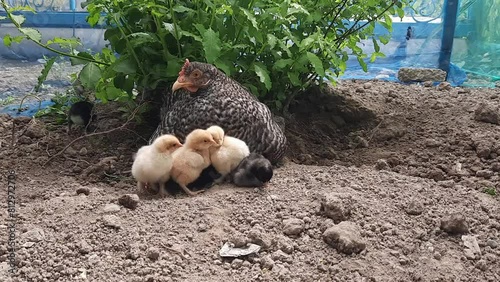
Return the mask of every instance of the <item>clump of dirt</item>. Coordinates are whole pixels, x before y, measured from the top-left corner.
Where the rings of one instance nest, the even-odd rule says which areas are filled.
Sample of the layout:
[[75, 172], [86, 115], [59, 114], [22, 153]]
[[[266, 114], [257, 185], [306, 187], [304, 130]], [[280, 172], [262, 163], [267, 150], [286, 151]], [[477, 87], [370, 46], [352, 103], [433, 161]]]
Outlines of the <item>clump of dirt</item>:
[[442, 181], [452, 180], [456, 182], [471, 178], [481, 179], [493, 186], [497, 185], [499, 179], [498, 170], [500, 159], [500, 127], [495, 123], [500, 103], [500, 91], [496, 89], [475, 89], [453, 88], [441, 91], [434, 87], [426, 87], [417, 84], [406, 85], [376, 81], [342, 81], [338, 86], [326, 89], [323, 93], [313, 92], [303, 96], [293, 109], [296, 119], [286, 122], [287, 136], [291, 142], [289, 155], [294, 162], [307, 164], [330, 165], [334, 163], [359, 166], [366, 165], [372, 166], [384, 160], [388, 165], [388, 169], [399, 173]]
[[[268, 187], [263, 189], [237, 188], [228, 184], [218, 185], [195, 197], [188, 197], [182, 193], [164, 198], [137, 193], [135, 183], [130, 174], [133, 153], [146, 142], [156, 126], [129, 124], [122, 130], [82, 139], [46, 166], [40, 166], [81, 133], [65, 134], [66, 127], [54, 124], [47, 119], [12, 118], [0, 115], [0, 168], [15, 171], [16, 229], [16, 275], [9, 275], [8, 224], [7, 200], [0, 201], [0, 281], [212, 281], [500, 281], [500, 241], [500, 207], [498, 198], [500, 162], [499, 125], [483, 121], [492, 117], [483, 109], [496, 109], [500, 101], [497, 89], [467, 89], [456, 88], [440, 91], [435, 88], [373, 81], [344, 81], [325, 93], [314, 91], [300, 98], [298, 104], [292, 105], [293, 119], [286, 122], [286, 132], [291, 144], [288, 157], [295, 162], [321, 165], [286, 164], [277, 170]], [[98, 106], [97, 132], [120, 127], [125, 120], [109, 106]], [[251, 243], [261, 246], [258, 253], [236, 258], [221, 258], [218, 251], [228, 241], [241, 246]], [[6, 175], [2, 174], [2, 183], [7, 187]], [[485, 118], [474, 118], [477, 111]]]

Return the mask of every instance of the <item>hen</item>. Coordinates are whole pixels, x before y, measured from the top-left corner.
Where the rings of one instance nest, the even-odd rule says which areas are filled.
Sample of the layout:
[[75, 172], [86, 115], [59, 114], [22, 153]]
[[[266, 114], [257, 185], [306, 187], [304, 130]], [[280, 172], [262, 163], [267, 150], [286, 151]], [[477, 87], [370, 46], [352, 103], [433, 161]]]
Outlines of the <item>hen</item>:
[[287, 141], [283, 131], [273, 119], [271, 112], [267, 106], [259, 101], [241, 85], [227, 76], [213, 65], [197, 62], [190, 62], [186, 59], [185, 63], [180, 72], [177, 80], [172, 87], [172, 92], [166, 95], [161, 115], [161, 121], [156, 130], [150, 138], [150, 143], [158, 136], [162, 134], [173, 134], [183, 141], [188, 133], [198, 128], [207, 128], [213, 125], [217, 125], [225, 129], [226, 134], [242, 140], [247, 144], [251, 152], [260, 153], [275, 165], [283, 158], [287, 145]]

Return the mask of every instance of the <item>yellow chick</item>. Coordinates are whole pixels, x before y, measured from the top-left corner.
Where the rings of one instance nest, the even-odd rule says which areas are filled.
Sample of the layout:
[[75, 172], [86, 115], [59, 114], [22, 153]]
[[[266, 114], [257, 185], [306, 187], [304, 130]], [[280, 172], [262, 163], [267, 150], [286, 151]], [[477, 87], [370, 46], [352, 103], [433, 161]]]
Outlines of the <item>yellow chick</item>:
[[204, 190], [194, 192], [188, 189], [187, 185], [195, 181], [200, 175], [202, 171], [210, 165], [209, 148], [216, 144], [212, 136], [208, 131], [201, 129], [196, 129], [187, 135], [187, 136], [183, 147], [173, 153], [173, 164], [171, 172], [172, 179], [179, 184], [179, 185], [188, 195], [192, 196], [204, 192]]
[[235, 137], [227, 136], [222, 128], [218, 126], [211, 126], [206, 130], [213, 136], [214, 140], [217, 144], [209, 149], [210, 155], [210, 160], [214, 168], [221, 174], [220, 178], [215, 181], [218, 183], [224, 181], [229, 174], [237, 167], [242, 160], [250, 154], [249, 148], [245, 142]]
[[150, 145], [142, 146], [137, 152], [132, 167], [131, 173], [137, 182], [137, 186], [140, 192], [144, 189], [146, 184], [154, 185], [159, 183], [159, 192], [162, 196], [166, 194], [165, 182], [167, 182], [170, 177], [170, 173], [173, 163], [172, 153], [183, 146], [178, 139], [172, 135], [167, 134], [159, 137]]

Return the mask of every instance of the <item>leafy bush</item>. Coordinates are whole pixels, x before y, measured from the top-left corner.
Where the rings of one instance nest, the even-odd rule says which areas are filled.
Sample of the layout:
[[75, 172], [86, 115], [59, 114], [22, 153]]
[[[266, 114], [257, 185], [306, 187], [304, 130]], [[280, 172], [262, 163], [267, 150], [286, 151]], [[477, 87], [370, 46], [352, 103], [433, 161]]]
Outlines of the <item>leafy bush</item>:
[[[71, 51], [73, 63], [86, 63], [79, 76], [84, 87], [95, 90], [97, 99], [125, 101], [136, 98], [131, 89], [142, 91], [164, 88], [176, 79], [185, 58], [212, 63], [248, 88], [260, 99], [278, 109], [283, 109], [298, 92], [325, 78], [332, 80], [344, 72], [349, 55], [354, 55], [365, 70], [367, 56], [357, 44], [363, 39], [373, 38], [374, 48], [370, 60], [385, 56], [380, 52], [379, 43], [387, 44], [389, 36], [373, 37], [373, 31], [377, 22], [391, 32], [392, 28], [391, 15], [404, 16], [403, 8], [409, 0], [384, 1], [380, 0], [357, 1], [353, 0], [231, 0], [227, 1], [213, 0], [180, 1], [166, 0], [89, 0], [82, 4], [90, 13], [87, 21], [93, 26], [100, 24], [106, 26], [105, 39], [109, 41], [109, 47], [97, 54], [79, 53]], [[68, 44], [64, 39], [55, 39], [51, 44], [59, 43]], [[40, 41], [39, 37], [23, 33], [30, 39]]]

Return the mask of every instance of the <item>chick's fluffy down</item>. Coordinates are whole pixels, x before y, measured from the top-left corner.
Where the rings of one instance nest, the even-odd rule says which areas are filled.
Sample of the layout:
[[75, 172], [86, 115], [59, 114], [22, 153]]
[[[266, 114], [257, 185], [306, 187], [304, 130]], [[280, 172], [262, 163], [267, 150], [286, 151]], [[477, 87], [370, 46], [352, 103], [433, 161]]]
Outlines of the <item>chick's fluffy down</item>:
[[225, 136], [222, 147], [216, 148], [211, 148], [211, 156], [210, 156], [212, 164], [214, 167], [220, 174], [225, 175], [229, 174], [233, 170], [234, 170], [243, 159], [250, 154], [249, 149], [245, 142], [239, 139], [229, 136]]
[[173, 164], [171, 174], [173, 179], [179, 182], [183, 183], [188, 184], [196, 180], [204, 169], [210, 165], [210, 163], [204, 160], [203, 156], [191, 150], [186, 147], [183, 147], [173, 153]]
[[145, 183], [166, 182], [169, 178], [169, 172], [171, 169], [173, 164], [171, 155], [162, 154], [156, 151], [152, 145], [148, 146], [144, 146], [139, 149], [136, 155], [132, 168], [132, 174], [137, 181]]

